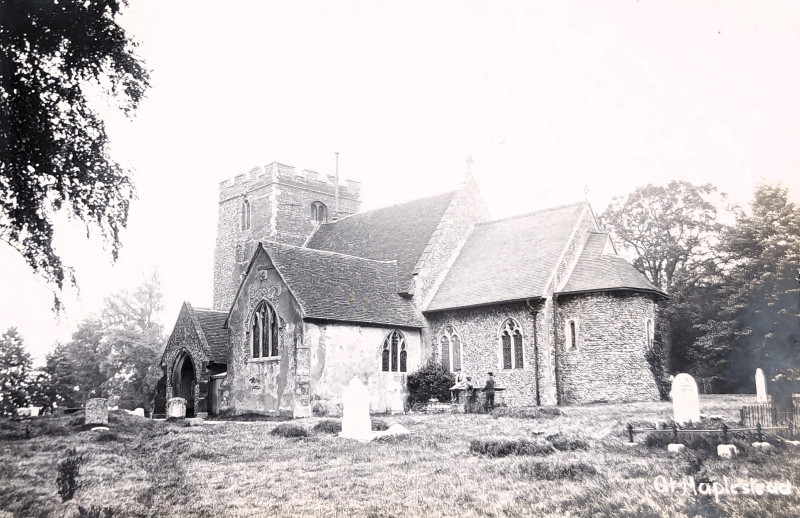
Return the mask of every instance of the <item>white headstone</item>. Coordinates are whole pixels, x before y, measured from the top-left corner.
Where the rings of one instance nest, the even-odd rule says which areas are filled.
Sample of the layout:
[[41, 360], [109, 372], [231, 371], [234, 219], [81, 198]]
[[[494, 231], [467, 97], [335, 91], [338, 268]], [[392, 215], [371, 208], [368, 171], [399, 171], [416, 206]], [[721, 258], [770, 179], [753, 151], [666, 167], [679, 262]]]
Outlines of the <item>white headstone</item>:
[[136, 408], [133, 412], [133, 415], [141, 417], [145, 417], [145, 412], [143, 408], [139, 407], [140, 408]]
[[343, 398], [342, 430], [340, 434], [340, 437], [362, 440], [370, 440], [372, 437], [371, 422], [369, 411], [370, 398], [369, 392], [358, 377], [354, 377], [344, 391]]
[[167, 419], [182, 419], [186, 417], [186, 399], [178, 397], [170, 398], [167, 402]]
[[755, 376], [756, 387], [757, 403], [768, 403], [768, 393], [766, 387], [766, 382], [764, 374], [761, 368], [757, 368]]
[[700, 419], [698, 388], [694, 379], [690, 374], [682, 373], [676, 376], [672, 383], [671, 395], [673, 403], [674, 419], [676, 423], [684, 424], [690, 421], [697, 423]]

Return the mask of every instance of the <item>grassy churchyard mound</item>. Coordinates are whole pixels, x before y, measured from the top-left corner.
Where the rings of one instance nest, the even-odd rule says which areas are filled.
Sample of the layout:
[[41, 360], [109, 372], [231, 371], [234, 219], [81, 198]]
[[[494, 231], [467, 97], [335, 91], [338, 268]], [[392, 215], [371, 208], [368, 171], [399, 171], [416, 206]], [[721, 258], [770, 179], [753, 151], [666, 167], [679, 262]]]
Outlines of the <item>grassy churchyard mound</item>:
[[[638, 434], [630, 447], [625, 427], [629, 422], [641, 428], [670, 422], [671, 403], [642, 403], [602, 404], [556, 409], [499, 409], [491, 415], [413, 413], [372, 419], [375, 430], [399, 423], [411, 431], [409, 435], [385, 436], [368, 444], [339, 438], [340, 420], [320, 417], [291, 421], [260, 419], [206, 421], [197, 427], [181, 421], [154, 421], [114, 411], [109, 414], [109, 431], [91, 431], [82, 425], [82, 414], [0, 422], [0, 512], [0, 516], [72, 517], [179, 516], [461, 516], [735, 516], [800, 516], [800, 449], [770, 435], [765, 439], [776, 447], [768, 452], [752, 449], [753, 436], [732, 431], [730, 440], [740, 448], [739, 459], [721, 460], [715, 453], [721, 438], [713, 434], [680, 434], [687, 449], [679, 453], [667, 453], [672, 434]], [[738, 409], [753, 396], [702, 396], [702, 413], [719, 414], [730, 427], [737, 428]], [[740, 485], [738, 494], [726, 493], [734, 483]], [[790, 495], [779, 493], [790, 485]], [[753, 492], [742, 494], [744, 484]]]

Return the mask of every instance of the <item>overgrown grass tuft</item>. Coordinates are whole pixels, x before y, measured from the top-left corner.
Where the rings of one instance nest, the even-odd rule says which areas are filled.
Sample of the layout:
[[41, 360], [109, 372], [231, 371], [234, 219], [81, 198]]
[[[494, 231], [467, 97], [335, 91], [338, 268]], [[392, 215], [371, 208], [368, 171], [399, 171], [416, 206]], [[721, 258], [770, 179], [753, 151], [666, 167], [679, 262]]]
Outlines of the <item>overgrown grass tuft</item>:
[[309, 432], [303, 427], [295, 424], [289, 423], [284, 423], [275, 427], [270, 433], [277, 436], [289, 438], [307, 437]]
[[119, 437], [115, 432], [109, 431], [102, 431], [97, 434], [95, 438], [95, 442], [113, 442], [118, 441]]
[[529, 461], [520, 464], [517, 468], [522, 475], [528, 478], [552, 481], [559, 480], [565, 480], [578, 481], [597, 474], [597, 470], [590, 464], [583, 462], [565, 463], [557, 462], [557, 463], [537, 461]]
[[546, 436], [546, 439], [552, 444], [554, 448], [560, 451], [570, 451], [585, 450], [589, 448], [589, 444], [583, 437], [577, 436], [569, 436], [560, 432]]
[[326, 419], [321, 421], [314, 426], [313, 431], [322, 433], [335, 434], [340, 433], [342, 429], [342, 425], [340, 420], [330, 419]]
[[371, 427], [373, 431], [383, 431], [387, 430], [390, 426], [385, 420], [381, 419], [372, 419], [372, 425]]
[[522, 419], [534, 419], [551, 418], [563, 415], [563, 413], [558, 407], [518, 407], [514, 408], [508, 407], [496, 407], [491, 413], [492, 418], [504, 417]]
[[511, 455], [548, 455], [556, 451], [551, 444], [535, 442], [525, 439], [473, 439], [470, 444], [470, 451], [476, 453], [493, 457], [503, 457]]
[[80, 467], [84, 460], [82, 455], [78, 455], [75, 449], [72, 448], [67, 451], [67, 457], [61, 461], [58, 465], [56, 482], [59, 494], [64, 502], [72, 499], [78, 487], [78, 483], [77, 478], [79, 473]]

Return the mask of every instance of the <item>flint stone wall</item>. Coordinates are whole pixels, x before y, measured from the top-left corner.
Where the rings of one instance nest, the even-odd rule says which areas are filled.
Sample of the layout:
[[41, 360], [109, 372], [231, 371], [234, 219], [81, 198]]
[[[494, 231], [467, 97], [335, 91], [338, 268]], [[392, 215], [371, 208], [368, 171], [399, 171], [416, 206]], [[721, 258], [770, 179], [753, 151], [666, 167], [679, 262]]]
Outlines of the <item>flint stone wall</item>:
[[[659, 400], [659, 394], [655, 379], [645, 358], [647, 343], [646, 321], [656, 317], [656, 305], [652, 296], [632, 293], [601, 293], [558, 297], [556, 304], [556, 316], [555, 323], [559, 400], [560, 404], [579, 404], [603, 401], [615, 402], [641, 400]], [[566, 350], [565, 323], [574, 318], [577, 325], [577, 345], [575, 349]]]

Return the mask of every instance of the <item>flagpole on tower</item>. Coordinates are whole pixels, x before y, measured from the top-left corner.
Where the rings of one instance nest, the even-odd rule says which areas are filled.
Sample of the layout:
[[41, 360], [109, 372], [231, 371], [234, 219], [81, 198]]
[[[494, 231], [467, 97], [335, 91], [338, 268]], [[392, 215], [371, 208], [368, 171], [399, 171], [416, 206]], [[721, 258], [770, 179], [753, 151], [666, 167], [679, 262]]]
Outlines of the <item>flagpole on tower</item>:
[[335, 169], [334, 188], [335, 204], [334, 211], [334, 215], [335, 219], [339, 220], [339, 171], [338, 164], [339, 152], [335, 152]]

